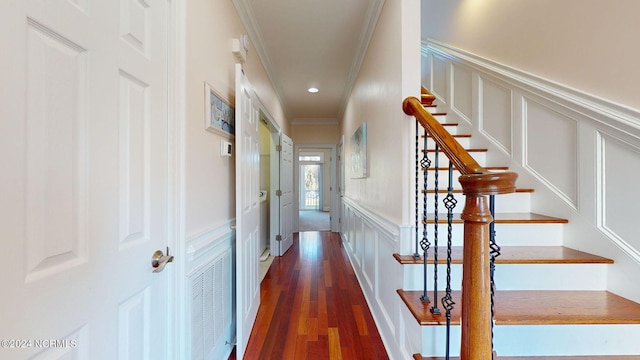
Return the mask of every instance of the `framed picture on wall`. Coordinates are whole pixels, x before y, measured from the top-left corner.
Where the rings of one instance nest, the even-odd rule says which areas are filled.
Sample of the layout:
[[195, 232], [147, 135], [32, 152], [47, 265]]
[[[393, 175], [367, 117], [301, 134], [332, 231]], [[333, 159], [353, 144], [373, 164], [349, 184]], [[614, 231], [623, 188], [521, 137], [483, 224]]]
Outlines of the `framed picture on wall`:
[[235, 133], [235, 111], [228, 101], [215, 92], [208, 83], [205, 82], [204, 86], [205, 106], [205, 129], [218, 134], [229, 139], [234, 139]]
[[351, 167], [351, 178], [363, 178], [367, 177], [367, 126], [366, 122], [363, 122], [351, 137], [350, 145]]

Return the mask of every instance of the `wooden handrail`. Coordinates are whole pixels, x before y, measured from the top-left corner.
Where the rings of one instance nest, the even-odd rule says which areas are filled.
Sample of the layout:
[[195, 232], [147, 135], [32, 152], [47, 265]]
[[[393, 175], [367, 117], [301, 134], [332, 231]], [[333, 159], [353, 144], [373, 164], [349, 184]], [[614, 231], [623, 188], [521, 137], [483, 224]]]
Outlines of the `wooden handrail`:
[[427, 106], [431, 106], [436, 99], [435, 95], [434, 95], [428, 90], [423, 86], [421, 88], [421, 100], [423, 105]]
[[482, 167], [469, 154], [424, 107], [422, 102], [414, 97], [407, 97], [402, 104], [405, 114], [414, 116], [436, 143], [441, 151], [445, 154], [461, 174], [459, 179], [466, 197], [465, 206], [460, 216], [464, 223], [463, 272], [461, 310], [461, 340], [460, 359], [465, 360], [484, 360], [492, 358], [492, 339], [491, 292], [489, 248], [490, 239], [489, 225], [493, 220], [488, 204], [487, 195], [505, 194], [515, 192], [517, 174], [512, 172], [492, 172]]

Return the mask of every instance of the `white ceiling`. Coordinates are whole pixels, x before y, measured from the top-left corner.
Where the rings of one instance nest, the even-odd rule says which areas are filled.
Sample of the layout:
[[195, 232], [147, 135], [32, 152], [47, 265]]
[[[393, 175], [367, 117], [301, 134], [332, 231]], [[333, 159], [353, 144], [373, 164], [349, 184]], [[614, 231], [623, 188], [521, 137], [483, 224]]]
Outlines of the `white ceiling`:
[[[253, 45], [260, 58], [282, 104], [288, 120], [294, 123], [303, 121], [328, 122], [337, 121], [341, 116], [361, 63], [383, 4], [385, 0], [233, 0]], [[307, 93], [307, 89], [312, 86], [320, 89], [316, 94]]]

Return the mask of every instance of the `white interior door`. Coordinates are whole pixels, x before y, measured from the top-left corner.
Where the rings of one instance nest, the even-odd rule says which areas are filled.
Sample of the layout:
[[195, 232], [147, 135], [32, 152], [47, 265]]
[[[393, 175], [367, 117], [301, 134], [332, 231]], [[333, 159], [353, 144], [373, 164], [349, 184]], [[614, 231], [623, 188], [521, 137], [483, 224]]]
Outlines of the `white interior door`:
[[259, 261], [259, 240], [260, 213], [259, 200], [260, 196], [259, 171], [260, 154], [259, 149], [259, 111], [253, 90], [239, 63], [236, 67], [236, 216], [236, 343], [237, 358], [242, 360], [260, 302]]
[[0, 44], [3, 54], [0, 58], [0, 106], [2, 113], [0, 125], [0, 243], [3, 254], [0, 282], [2, 286], [0, 339], [17, 339], [0, 347], [0, 359], [164, 359], [167, 353], [167, 288], [171, 264], [164, 272], [152, 273], [151, 256], [168, 245], [168, 203], [167, 26], [169, 9], [167, 1], [131, 0], [107, 1], [69, 0], [5, 0], [0, 3]]
[[293, 165], [294, 161], [293, 152], [293, 143], [292, 139], [281, 133], [280, 142], [281, 147], [280, 156], [280, 188], [281, 192], [280, 201], [280, 230], [281, 240], [278, 247], [279, 251], [278, 256], [282, 256], [291, 246], [293, 242], [294, 214], [294, 180]]

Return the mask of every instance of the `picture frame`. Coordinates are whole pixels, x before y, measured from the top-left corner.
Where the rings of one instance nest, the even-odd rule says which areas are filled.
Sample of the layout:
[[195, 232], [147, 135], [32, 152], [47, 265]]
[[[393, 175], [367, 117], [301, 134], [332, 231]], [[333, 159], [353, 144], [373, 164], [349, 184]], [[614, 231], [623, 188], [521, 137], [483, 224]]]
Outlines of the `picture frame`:
[[229, 101], [224, 98], [214, 91], [210, 85], [206, 82], [204, 83], [205, 111], [205, 116], [204, 118], [206, 130], [222, 136], [230, 140], [235, 139], [235, 111], [234, 107], [230, 105]]
[[367, 169], [367, 123], [363, 122], [354, 133], [351, 138], [350, 143], [351, 171], [351, 178], [365, 178], [368, 176]]

